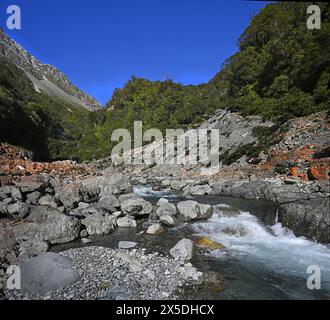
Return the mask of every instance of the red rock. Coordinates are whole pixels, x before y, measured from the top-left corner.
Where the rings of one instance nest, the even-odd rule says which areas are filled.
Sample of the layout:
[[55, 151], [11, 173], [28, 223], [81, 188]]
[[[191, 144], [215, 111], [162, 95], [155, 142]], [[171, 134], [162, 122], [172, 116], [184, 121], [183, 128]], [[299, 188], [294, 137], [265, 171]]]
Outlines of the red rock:
[[328, 180], [330, 177], [329, 175], [330, 171], [330, 166], [328, 165], [315, 165], [317, 166], [312, 166], [308, 171], [308, 176], [310, 180]]

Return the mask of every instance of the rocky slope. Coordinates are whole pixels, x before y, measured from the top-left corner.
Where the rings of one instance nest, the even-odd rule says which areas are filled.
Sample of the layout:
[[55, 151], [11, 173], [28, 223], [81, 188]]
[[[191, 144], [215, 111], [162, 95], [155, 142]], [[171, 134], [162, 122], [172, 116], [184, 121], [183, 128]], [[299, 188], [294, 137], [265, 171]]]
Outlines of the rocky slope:
[[102, 105], [92, 97], [82, 91], [73, 85], [67, 77], [60, 71], [52, 65], [42, 63], [29, 53], [17, 43], [6, 35], [2, 29], [0, 29], [0, 55], [6, 58], [11, 62], [24, 71], [34, 85], [36, 92], [43, 92], [61, 99], [69, 103], [81, 106], [91, 111], [100, 109]]

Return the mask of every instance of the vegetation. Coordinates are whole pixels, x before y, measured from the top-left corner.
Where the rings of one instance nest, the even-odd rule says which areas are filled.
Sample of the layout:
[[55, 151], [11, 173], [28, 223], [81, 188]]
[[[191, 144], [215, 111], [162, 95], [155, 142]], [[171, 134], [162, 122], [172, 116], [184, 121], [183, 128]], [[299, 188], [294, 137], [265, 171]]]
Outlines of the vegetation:
[[320, 3], [322, 15], [322, 30], [308, 30], [306, 26], [306, 11], [307, 3], [274, 3], [266, 6], [251, 22], [238, 41], [239, 51], [226, 62], [221, 71], [209, 83], [198, 86], [185, 86], [169, 80], [162, 82], [133, 77], [123, 88], [116, 91], [104, 110], [95, 112], [90, 112], [44, 95], [37, 94], [23, 72], [19, 70], [3, 59], [0, 60], [0, 139], [29, 148], [52, 158], [75, 158], [81, 160], [109, 156], [114, 145], [111, 141], [112, 132], [118, 128], [126, 128], [133, 132], [134, 121], [143, 120], [145, 130], [153, 127], [163, 131], [167, 128], [184, 128], [197, 126], [219, 109], [229, 108], [240, 112], [244, 115], [260, 115], [275, 122], [276, 126], [270, 129], [256, 128], [254, 133], [259, 139], [259, 144], [239, 147], [234, 154], [224, 154], [225, 162], [230, 163], [237, 160], [243, 155], [254, 158], [261, 151], [269, 148], [274, 142], [272, 133], [279, 129], [289, 119], [328, 109], [330, 104], [329, 86], [330, 76], [330, 3]]

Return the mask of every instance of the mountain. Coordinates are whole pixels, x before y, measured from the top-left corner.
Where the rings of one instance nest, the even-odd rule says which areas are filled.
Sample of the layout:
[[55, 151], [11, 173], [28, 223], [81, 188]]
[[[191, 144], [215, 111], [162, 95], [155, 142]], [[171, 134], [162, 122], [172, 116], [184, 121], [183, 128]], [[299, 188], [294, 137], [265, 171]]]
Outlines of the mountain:
[[64, 74], [53, 66], [42, 64], [19, 45], [0, 30], [0, 141], [10, 143], [32, 151], [36, 160], [72, 159], [83, 160], [93, 157], [93, 135], [88, 136], [93, 132], [102, 108], [100, 103], [90, 96], [74, 86]]
[[71, 83], [71, 82], [63, 73], [53, 66], [48, 64], [43, 64], [30, 54], [17, 43], [6, 35], [2, 29], [0, 29], [0, 55], [6, 58], [25, 72], [27, 76], [32, 82], [36, 91], [46, 93], [62, 99], [66, 102], [82, 106], [83, 107], [90, 111], [94, 111], [101, 108], [101, 104], [96, 99], [85, 93]]
[[144, 129], [158, 128], [164, 131], [168, 128], [186, 128], [197, 127], [222, 110], [237, 112], [244, 117], [256, 115], [275, 124], [273, 129], [259, 132], [259, 136], [264, 136], [265, 143], [247, 148], [241, 146], [240, 150], [224, 150], [230, 162], [241, 156], [251, 157], [270, 148], [273, 143], [267, 138], [278, 130], [285, 130], [286, 124], [290, 119], [306, 116], [329, 109], [330, 99], [330, 3], [319, 3], [322, 14], [322, 30], [308, 30], [306, 24], [306, 3], [273, 3], [266, 6], [254, 17], [238, 41], [238, 52], [227, 60], [218, 73], [208, 83], [196, 86], [186, 86], [170, 80], [162, 82], [133, 77], [123, 88], [116, 90], [104, 109], [92, 98], [73, 86], [66, 76], [52, 66], [41, 64], [1, 31], [0, 58], [0, 140], [19, 145], [30, 149], [47, 151], [49, 159], [60, 159], [65, 158], [83, 160], [108, 157], [115, 143], [110, 140], [114, 129], [127, 128], [133, 133], [134, 121], [143, 120]]

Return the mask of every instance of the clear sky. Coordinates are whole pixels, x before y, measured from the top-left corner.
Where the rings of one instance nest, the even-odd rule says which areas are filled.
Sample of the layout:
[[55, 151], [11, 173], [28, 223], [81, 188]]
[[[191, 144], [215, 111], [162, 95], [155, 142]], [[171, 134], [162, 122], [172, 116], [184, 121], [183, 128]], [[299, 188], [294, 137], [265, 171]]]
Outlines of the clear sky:
[[[0, 25], [7, 33], [41, 61], [56, 66], [68, 76], [74, 84], [97, 98], [100, 102], [105, 103], [111, 96], [115, 88], [120, 87], [133, 75], [147, 78], [151, 80], [163, 80], [167, 78], [186, 84], [196, 84], [209, 81], [221, 68], [224, 61], [237, 51], [237, 40], [248, 24], [253, 14], [258, 12], [265, 2], [234, 0], [228, 1], [212, 0], [57, 0], [0, 0]], [[20, 5], [22, 12], [22, 30], [10, 31], [6, 28], [6, 8], [12, 4]]]

